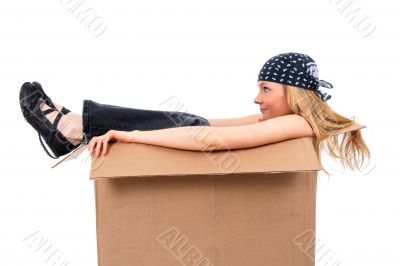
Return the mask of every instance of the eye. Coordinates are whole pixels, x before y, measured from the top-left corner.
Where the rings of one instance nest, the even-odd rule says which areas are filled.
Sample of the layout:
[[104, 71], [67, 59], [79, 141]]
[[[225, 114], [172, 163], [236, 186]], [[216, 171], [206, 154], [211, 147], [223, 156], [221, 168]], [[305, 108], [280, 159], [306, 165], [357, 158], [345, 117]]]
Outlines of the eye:
[[269, 88], [265, 87], [263, 87], [263, 88], [266, 93], [266, 90], [271, 90]]

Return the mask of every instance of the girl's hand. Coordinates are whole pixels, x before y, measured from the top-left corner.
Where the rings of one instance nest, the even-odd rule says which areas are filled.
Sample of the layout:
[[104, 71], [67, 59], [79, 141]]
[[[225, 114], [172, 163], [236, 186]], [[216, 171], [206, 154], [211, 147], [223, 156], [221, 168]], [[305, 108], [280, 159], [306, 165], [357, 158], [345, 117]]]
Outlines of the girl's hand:
[[94, 150], [95, 151], [95, 155], [97, 158], [100, 154], [102, 155], [106, 155], [107, 153], [108, 142], [111, 141], [115, 141], [128, 143], [133, 142], [132, 132], [126, 131], [109, 130], [106, 134], [99, 136], [92, 137], [92, 138], [89, 143], [87, 148], [91, 156]]

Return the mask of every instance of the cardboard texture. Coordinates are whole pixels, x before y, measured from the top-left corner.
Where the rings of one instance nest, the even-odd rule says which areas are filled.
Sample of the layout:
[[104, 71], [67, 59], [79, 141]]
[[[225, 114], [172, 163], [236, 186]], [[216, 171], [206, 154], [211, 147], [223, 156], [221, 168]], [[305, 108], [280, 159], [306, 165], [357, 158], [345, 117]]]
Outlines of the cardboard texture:
[[[279, 266], [308, 266], [315, 265], [315, 246], [317, 173], [322, 168], [315, 152], [312, 137], [303, 137], [246, 149], [219, 151], [190, 151], [137, 143], [111, 143], [108, 155], [97, 158], [93, 156], [90, 175], [95, 187], [98, 266], [130, 266], [134, 265], [169, 266], [186, 265], [207, 266], [211, 265], [220, 266], [268, 265]], [[361, 125], [356, 124], [336, 134], [365, 127]]]

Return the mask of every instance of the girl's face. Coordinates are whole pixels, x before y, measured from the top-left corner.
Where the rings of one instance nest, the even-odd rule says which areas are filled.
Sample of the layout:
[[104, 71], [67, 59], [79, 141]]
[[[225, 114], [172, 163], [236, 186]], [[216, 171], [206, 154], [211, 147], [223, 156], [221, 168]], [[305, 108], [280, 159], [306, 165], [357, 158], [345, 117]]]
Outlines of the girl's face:
[[267, 81], [258, 81], [257, 84], [259, 91], [255, 99], [254, 98], [254, 103], [258, 104], [261, 112], [263, 121], [271, 118], [285, 115], [294, 114], [294, 113], [290, 108], [287, 102], [285, 94], [283, 84]]

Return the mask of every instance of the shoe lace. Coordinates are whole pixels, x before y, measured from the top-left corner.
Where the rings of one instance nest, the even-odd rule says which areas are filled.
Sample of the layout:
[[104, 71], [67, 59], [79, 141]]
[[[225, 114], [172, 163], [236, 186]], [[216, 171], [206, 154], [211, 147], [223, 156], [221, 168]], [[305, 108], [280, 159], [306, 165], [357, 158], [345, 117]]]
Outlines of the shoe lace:
[[[59, 119], [61, 118], [61, 115], [64, 115], [70, 112], [70, 110], [69, 110], [64, 107], [63, 106], [61, 112], [59, 112], [54, 106], [54, 108], [50, 108], [44, 111], [45, 115], [47, 110], [52, 110], [49, 112], [53, 111], [57, 111], [59, 114], [56, 119], [53, 123], [53, 126], [57, 127]], [[41, 144], [41, 145], [45, 151], [50, 157], [54, 159], [58, 159], [60, 157], [57, 157], [51, 154], [46, 147], [43, 142], [43, 137], [38, 131], [39, 140]], [[39, 102], [42, 103], [44, 103], [50, 106], [49, 102], [42, 98], [39, 98]], [[51, 141], [51, 140], [54, 136], [55, 132], [54, 131], [50, 138], [50, 143]], [[80, 145], [75, 145], [74, 149], [75, 148]]]

